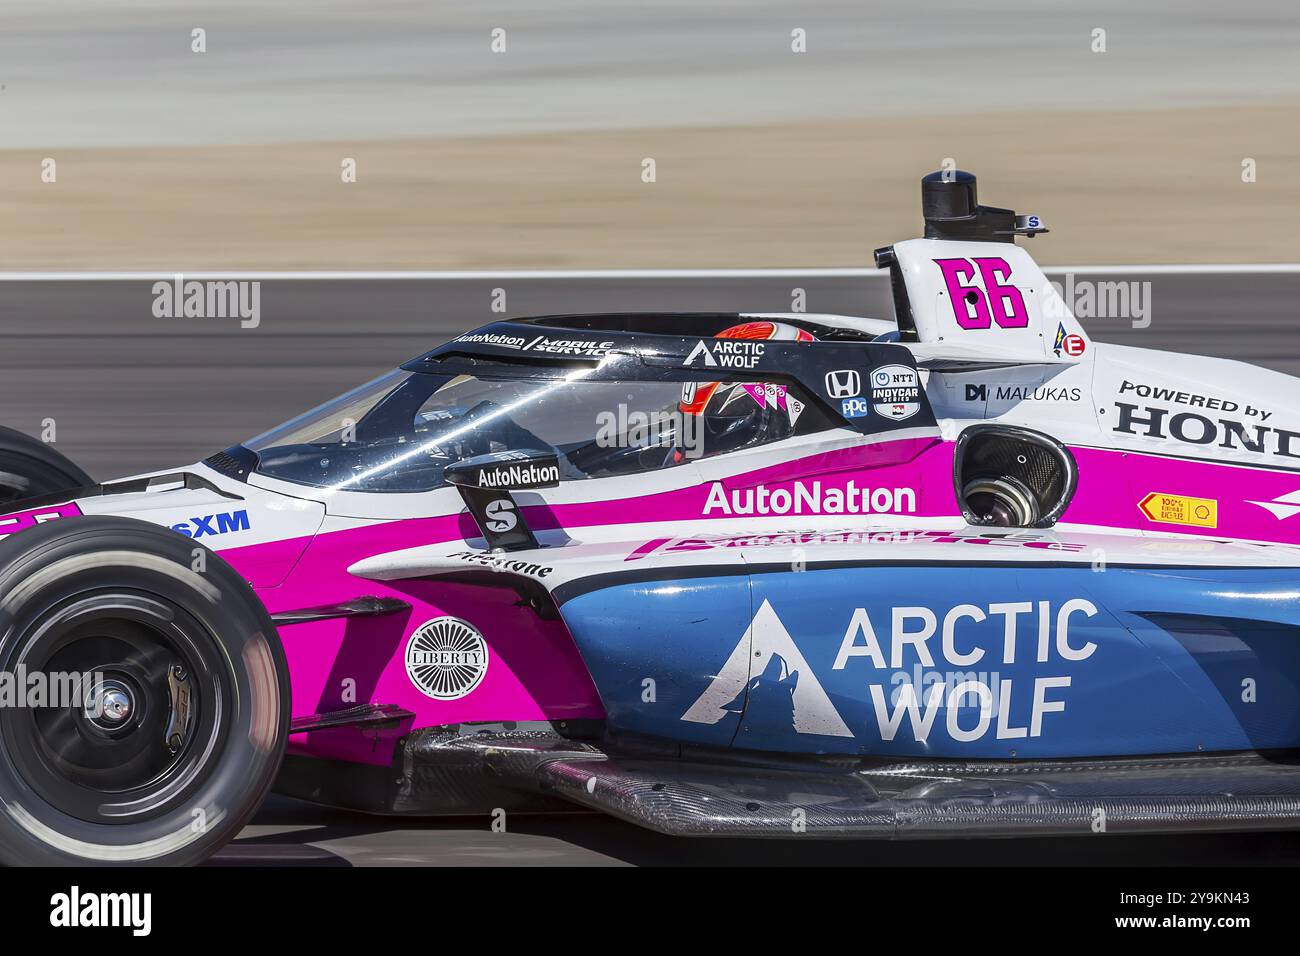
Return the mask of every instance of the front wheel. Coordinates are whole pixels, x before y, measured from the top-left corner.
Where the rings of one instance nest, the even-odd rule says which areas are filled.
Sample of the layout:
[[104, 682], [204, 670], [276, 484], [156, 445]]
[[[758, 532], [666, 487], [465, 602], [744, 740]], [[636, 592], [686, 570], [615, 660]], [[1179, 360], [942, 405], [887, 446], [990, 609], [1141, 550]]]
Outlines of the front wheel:
[[282, 648], [267, 612], [245, 582], [219, 556], [168, 530], [130, 518], [87, 515], [40, 525], [0, 541], [0, 675], [43, 675], [45, 700], [18, 698], [0, 721], [0, 862], [38, 865], [189, 864], [201, 861], [233, 837], [262, 802], [280, 765], [289, 727], [289, 686]]
[[8, 503], [31, 497], [68, 491], [93, 485], [93, 479], [69, 459], [51, 446], [12, 429], [0, 427], [0, 511]]

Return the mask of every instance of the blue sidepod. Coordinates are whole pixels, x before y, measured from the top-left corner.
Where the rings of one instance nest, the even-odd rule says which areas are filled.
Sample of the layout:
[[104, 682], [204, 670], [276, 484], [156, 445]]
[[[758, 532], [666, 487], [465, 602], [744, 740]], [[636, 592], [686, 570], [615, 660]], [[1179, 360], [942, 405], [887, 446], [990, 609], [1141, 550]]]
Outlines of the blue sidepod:
[[622, 576], [567, 600], [562, 611], [606, 705], [611, 728], [692, 742], [773, 751], [979, 758], [1101, 756], [1300, 747], [1300, 582], [1294, 569], [1202, 569], [946, 565], [860, 566], [634, 581]]
[[748, 661], [742, 662], [743, 676], [712, 722], [680, 720], [743, 640], [751, 617], [750, 582], [743, 573], [619, 584], [579, 595], [565, 603], [560, 609], [602, 698], [610, 728], [717, 746], [730, 746], [739, 727], [748, 677]]

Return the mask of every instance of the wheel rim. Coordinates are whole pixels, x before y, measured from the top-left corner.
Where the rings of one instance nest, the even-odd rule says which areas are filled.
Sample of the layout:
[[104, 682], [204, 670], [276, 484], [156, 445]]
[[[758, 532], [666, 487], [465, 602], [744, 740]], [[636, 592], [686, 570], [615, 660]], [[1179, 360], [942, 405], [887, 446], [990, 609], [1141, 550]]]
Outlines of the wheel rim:
[[116, 592], [80, 598], [41, 616], [16, 647], [13, 664], [30, 673], [56, 674], [86, 675], [73, 698], [47, 702], [57, 706], [19, 707], [2, 727], [11, 762], [29, 787], [55, 810], [95, 823], [136, 822], [171, 811], [200, 785], [212, 768], [219, 742], [222, 713], [229, 713], [228, 682], [211, 664], [216, 641], [201, 623], [181, 607], [150, 595]]

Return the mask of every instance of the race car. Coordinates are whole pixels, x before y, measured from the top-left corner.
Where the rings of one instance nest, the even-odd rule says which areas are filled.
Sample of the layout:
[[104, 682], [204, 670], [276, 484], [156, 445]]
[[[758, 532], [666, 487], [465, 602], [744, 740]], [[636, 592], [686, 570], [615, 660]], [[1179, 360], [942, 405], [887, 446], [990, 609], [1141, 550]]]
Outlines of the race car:
[[1300, 381], [1236, 362], [1094, 343], [1018, 240], [1045, 231], [1039, 218], [978, 204], [975, 177], [951, 170], [922, 180], [924, 235], [876, 251], [893, 287], [893, 319], [813, 314], [598, 314], [511, 318], [462, 335], [309, 413], [193, 465], [12, 503], [0, 524], [0, 672], [84, 677], [69, 701], [11, 709], [0, 723], [0, 856], [7, 862], [70, 864], [198, 863], [234, 836], [270, 790], [373, 813], [463, 815], [587, 808], [673, 835], [827, 838], [990, 836], [1295, 827], [1300, 814]]

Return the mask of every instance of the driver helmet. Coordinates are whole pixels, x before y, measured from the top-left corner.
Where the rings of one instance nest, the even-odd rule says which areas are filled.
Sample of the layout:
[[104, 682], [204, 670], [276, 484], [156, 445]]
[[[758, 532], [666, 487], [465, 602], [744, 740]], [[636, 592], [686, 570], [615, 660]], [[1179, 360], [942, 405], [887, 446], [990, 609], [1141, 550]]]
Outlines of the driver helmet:
[[[699, 419], [706, 454], [713, 455], [783, 439], [793, 434], [795, 423], [805, 407], [784, 385], [771, 382], [688, 382], [683, 385], [679, 408], [682, 415]], [[718, 333], [715, 338], [808, 342], [817, 341], [812, 334], [790, 324], [765, 319], [737, 324]]]

